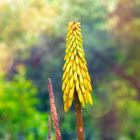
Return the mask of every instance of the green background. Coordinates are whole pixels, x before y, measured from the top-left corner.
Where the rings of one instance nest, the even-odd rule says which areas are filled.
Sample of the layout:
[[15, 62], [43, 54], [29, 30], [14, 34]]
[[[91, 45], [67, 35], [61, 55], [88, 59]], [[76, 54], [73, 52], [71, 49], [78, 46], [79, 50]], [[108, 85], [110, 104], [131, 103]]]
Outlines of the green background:
[[[140, 0], [53, 0], [0, 0], [0, 140], [43, 140], [47, 139], [48, 132], [47, 128], [48, 122], [48, 115], [50, 115], [49, 98], [47, 88], [47, 80], [49, 76], [52, 81], [58, 113], [62, 138], [65, 140], [76, 140], [76, 132], [74, 106], [68, 113], [64, 113], [63, 108], [62, 92], [61, 88], [62, 82], [61, 77], [62, 77], [65, 52], [65, 41], [67, 30], [67, 25], [69, 21], [79, 21], [81, 26], [88, 69], [91, 77], [93, 90], [92, 94], [93, 100], [93, 106], [87, 105], [83, 111], [84, 113], [85, 140], [140, 140], [140, 8]], [[55, 139], [53, 125], [52, 126], [52, 139]]]

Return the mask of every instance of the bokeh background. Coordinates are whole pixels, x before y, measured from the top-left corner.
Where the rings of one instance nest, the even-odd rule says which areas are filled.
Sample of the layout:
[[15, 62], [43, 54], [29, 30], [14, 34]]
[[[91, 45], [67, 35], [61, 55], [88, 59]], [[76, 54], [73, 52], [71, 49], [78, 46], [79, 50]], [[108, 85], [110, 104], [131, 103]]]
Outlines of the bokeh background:
[[[65, 41], [67, 29], [67, 23], [70, 21], [80, 21], [81, 25], [85, 52], [89, 71], [92, 81], [93, 90], [92, 95], [94, 102], [93, 106], [86, 106], [84, 112], [85, 140], [140, 140], [140, 0], [0, 0], [0, 140], [47, 140], [47, 134], [48, 116], [50, 113], [49, 100], [47, 88], [47, 80], [49, 76], [52, 80], [59, 118], [61, 131], [63, 140], [76, 140], [76, 132], [74, 106], [68, 113], [64, 113], [61, 86], [62, 68], [64, 63], [65, 47]], [[53, 126], [52, 125], [52, 135], [55, 140]]]

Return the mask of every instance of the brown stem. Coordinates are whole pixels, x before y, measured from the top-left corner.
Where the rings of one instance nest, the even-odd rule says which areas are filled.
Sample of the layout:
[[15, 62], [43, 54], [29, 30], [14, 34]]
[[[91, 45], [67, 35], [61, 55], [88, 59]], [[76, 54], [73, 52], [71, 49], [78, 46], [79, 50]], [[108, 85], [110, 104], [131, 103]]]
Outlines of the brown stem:
[[79, 101], [79, 99], [76, 91], [75, 93], [75, 107], [76, 119], [77, 133], [78, 140], [84, 140], [84, 134], [83, 119], [83, 114], [81, 105]]
[[48, 88], [50, 101], [50, 105], [52, 117], [53, 122], [55, 131], [55, 134], [56, 140], [61, 140], [62, 139], [61, 136], [60, 130], [58, 117], [55, 103], [54, 98], [53, 90], [52, 86], [51, 79], [48, 78]]
[[49, 114], [48, 119], [48, 140], [51, 140], [51, 118]]

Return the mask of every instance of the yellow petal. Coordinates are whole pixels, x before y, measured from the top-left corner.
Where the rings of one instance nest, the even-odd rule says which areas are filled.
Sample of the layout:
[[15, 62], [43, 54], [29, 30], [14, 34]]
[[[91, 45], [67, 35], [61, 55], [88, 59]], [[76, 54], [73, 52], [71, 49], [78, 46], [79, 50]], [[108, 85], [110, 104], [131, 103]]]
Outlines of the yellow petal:
[[71, 90], [70, 88], [69, 98], [73, 99], [74, 94], [74, 90], [75, 88], [74, 86]]
[[79, 77], [80, 85], [83, 85], [84, 83], [84, 81], [82, 75], [80, 73]]
[[68, 97], [68, 94], [63, 94], [63, 100], [65, 103]]
[[68, 82], [66, 86], [65, 92], [67, 95], [70, 89], [69, 82]]
[[75, 58], [76, 65], [77, 63], [77, 66], [79, 62], [78, 57], [77, 55]]
[[70, 80], [70, 88], [73, 88], [74, 86], [74, 80], [73, 75]]
[[73, 67], [73, 71], [76, 72], [76, 64], [74, 62]]
[[69, 75], [67, 73], [66, 76], [64, 80], [64, 83], [67, 84], [68, 84], [69, 80]]
[[80, 69], [79, 65], [75, 65], [78, 67], [76, 67], [77, 71], [77, 74], [80, 75]]
[[76, 82], [76, 90], [78, 93], [80, 89], [78, 79]]
[[79, 54], [80, 58], [83, 58], [85, 55], [83, 51], [78, 51], [78, 56]]
[[92, 98], [90, 92], [87, 92], [86, 95], [88, 99], [88, 101], [92, 106], [93, 103]]
[[73, 69], [71, 68], [69, 73], [69, 77], [72, 77], [73, 73]]
[[90, 77], [87, 71], [86, 74], [86, 78], [90, 81], [91, 81]]
[[64, 71], [62, 78], [62, 80], [64, 80], [66, 76], [66, 71]]
[[64, 91], [64, 90], [66, 86], [66, 85], [63, 81], [62, 87], [62, 91]]
[[79, 100], [83, 107], [84, 107], [84, 103], [85, 105], [84, 101], [83, 96], [80, 90], [77, 92]]
[[67, 112], [68, 110], [67, 104], [65, 102], [64, 107], [64, 111]]
[[80, 69], [82, 70], [80, 71], [83, 77], [86, 77], [86, 71], [85, 73], [84, 69]]
[[77, 81], [77, 74], [78, 73], [74, 72], [74, 80]]

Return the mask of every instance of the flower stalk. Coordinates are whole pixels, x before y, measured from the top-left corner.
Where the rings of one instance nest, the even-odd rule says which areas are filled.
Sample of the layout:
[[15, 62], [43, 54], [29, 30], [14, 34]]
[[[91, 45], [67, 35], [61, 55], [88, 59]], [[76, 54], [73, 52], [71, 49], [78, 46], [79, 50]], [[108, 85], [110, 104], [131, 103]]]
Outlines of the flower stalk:
[[48, 88], [50, 101], [50, 105], [52, 117], [53, 122], [54, 126], [56, 140], [61, 140], [61, 135], [60, 130], [58, 117], [56, 109], [56, 105], [55, 104], [53, 90], [51, 81], [48, 77]]
[[77, 128], [78, 140], [83, 140], [84, 138], [83, 118], [82, 111], [82, 107], [84, 108], [86, 103], [88, 103], [92, 105], [92, 100], [91, 93], [92, 89], [91, 84], [91, 80], [88, 72], [87, 65], [85, 58], [85, 53], [84, 53], [82, 36], [79, 22], [69, 22], [68, 27], [68, 29], [66, 41], [66, 50], [65, 52], [66, 54], [64, 59], [65, 63], [63, 67], [63, 74], [62, 78], [63, 82], [62, 87], [63, 95], [64, 107], [64, 111], [67, 112], [70, 108], [72, 104], [73, 100], [75, 100], [75, 104], [76, 120]]
[[48, 119], [48, 140], [51, 140], [51, 118], [49, 114]]
[[77, 133], [78, 140], [84, 140], [84, 131], [83, 120], [83, 116], [82, 107], [79, 101], [77, 94], [75, 92], [75, 107], [76, 119]]

